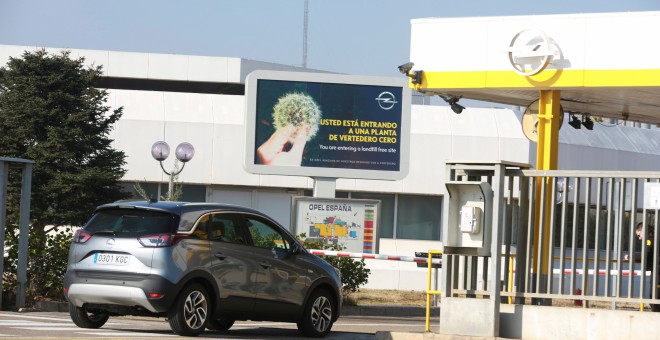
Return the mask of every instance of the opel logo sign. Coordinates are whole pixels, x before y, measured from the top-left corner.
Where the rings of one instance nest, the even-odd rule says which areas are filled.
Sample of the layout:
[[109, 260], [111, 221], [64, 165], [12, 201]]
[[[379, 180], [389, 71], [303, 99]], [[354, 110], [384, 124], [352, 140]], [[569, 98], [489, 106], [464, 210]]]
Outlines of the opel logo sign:
[[115, 239], [113, 238], [111, 238], [106, 241], [106, 246], [108, 249], [112, 249], [113, 248], [115, 244]]
[[525, 76], [532, 76], [537, 74], [544, 70], [552, 61], [554, 57], [558, 55], [557, 51], [551, 41], [544, 32], [536, 29], [525, 29], [516, 34], [511, 41], [507, 50], [509, 60], [516, 73]]
[[376, 98], [375, 99], [383, 110], [389, 110], [393, 108], [393, 107], [397, 102], [395, 96], [391, 93], [392, 92], [384, 91]]

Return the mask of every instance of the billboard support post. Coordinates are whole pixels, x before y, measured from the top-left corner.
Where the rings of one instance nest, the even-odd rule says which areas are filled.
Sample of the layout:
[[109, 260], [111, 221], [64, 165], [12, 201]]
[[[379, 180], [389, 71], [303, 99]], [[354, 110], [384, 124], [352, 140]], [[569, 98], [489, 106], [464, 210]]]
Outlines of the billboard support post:
[[336, 178], [319, 177], [315, 177], [314, 182], [313, 197], [326, 198], [335, 198], [336, 184]]

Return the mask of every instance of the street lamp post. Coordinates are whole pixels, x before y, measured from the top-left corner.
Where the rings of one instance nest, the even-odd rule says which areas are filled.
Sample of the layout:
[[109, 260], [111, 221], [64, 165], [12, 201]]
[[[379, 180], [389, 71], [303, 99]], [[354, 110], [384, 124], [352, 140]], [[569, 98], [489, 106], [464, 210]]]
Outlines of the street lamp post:
[[169, 175], [168, 199], [172, 201], [173, 189], [173, 181], [174, 177], [182, 172], [185, 166], [185, 164], [193, 158], [195, 151], [193, 145], [187, 142], [180, 143], [175, 150], [175, 155], [177, 159], [183, 163], [182, 167], [177, 171], [174, 170], [169, 172], [163, 167], [163, 161], [168, 158], [170, 151], [169, 145], [163, 141], [158, 141], [153, 144], [151, 151], [152, 157], [160, 163], [161, 168], [165, 174]]

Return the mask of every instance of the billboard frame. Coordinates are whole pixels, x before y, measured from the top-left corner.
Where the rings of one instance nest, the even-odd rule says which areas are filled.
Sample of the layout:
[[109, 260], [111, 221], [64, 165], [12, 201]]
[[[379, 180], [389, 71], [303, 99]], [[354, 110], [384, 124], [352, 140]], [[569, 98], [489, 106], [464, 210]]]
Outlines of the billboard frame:
[[[411, 92], [407, 78], [379, 77], [347, 75], [322, 73], [272, 71], [259, 70], [251, 72], [246, 78], [245, 97], [246, 118], [245, 125], [246, 145], [245, 143], [244, 166], [247, 172], [257, 174], [301, 176], [331, 178], [344, 178], [390, 180], [399, 180], [405, 178], [409, 172], [411, 111]], [[255, 157], [257, 149], [256, 136], [258, 83], [262, 80], [268, 80], [290, 82], [303, 82], [321, 84], [331, 84], [401, 88], [401, 112], [399, 128], [398, 170], [386, 170], [334, 167], [324, 167], [256, 164]]]

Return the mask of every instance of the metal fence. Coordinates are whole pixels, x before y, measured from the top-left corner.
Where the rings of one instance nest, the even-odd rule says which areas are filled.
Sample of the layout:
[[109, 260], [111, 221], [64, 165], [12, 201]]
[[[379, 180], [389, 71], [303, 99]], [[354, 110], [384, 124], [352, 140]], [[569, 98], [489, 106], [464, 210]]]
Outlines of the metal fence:
[[[501, 233], [501, 241], [502, 255], [501, 296], [508, 297], [510, 302], [522, 303], [522, 299], [531, 298], [537, 304], [551, 304], [553, 299], [568, 299], [588, 301], [624, 302], [654, 303], [657, 298], [658, 275], [658, 233], [652, 232], [658, 224], [658, 209], [660, 205], [660, 173], [647, 172], [595, 171], [542, 171], [515, 169], [506, 172]], [[636, 238], [636, 226], [642, 222], [641, 241]], [[481, 265], [485, 272], [489, 266]], [[465, 271], [475, 271], [466, 267]], [[471, 267], [479, 266], [476, 262]]]
[[[503, 163], [488, 164], [476, 163], [448, 163], [448, 181], [486, 182], [493, 188], [492, 237], [493, 246], [491, 256], [481, 256], [469, 253], [445, 252], [446, 296], [488, 296], [498, 299], [502, 297], [512, 303], [521, 303], [530, 297], [535, 304], [551, 304], [555, 299], [587, 301], [582, 306], [588, 306], [589, 301], [611, 302], [613, 307], [620, 302], [647, 304], [655, 303], [658, 298], [658, 234], [653, 231], [658, 226], [660, 203], [660, 173], [651, 172], [593, 171], [547, 171], [527, 170], [524, 165]], [[502, 261], [493, 261], [499, 252], [502, 257]], [[638, 239], [635, 228], [642, 224]], [[501, 290], [491, 283], [499, 282]]]

